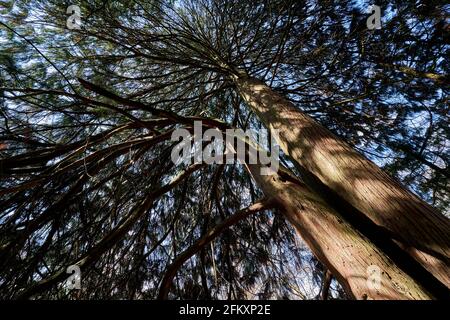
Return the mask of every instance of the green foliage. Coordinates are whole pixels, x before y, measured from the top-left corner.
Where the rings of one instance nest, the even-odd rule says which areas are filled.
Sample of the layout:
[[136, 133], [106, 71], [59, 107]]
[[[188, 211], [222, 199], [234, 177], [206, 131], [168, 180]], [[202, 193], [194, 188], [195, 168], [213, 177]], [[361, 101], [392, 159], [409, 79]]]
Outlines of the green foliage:
[[[80, 2], [82, 30], [69, 30], [66, 26], [68, 1], [50, 0], [17, 1], [13, 9], [0, 17], [0, 162], [1, 166], [0, 201], [0, 298], [16, 297], [37, 282], [59, 272], [85, 255], [113, 231], [145, 197], [165, 185], [183, 169], [170, 161], [171, 141], [147, 142], [151, 138], [188, 124], [174, 121], [167, 116], [168, 111], [185, 118], [194, 116], [220, 120], [239, 128], [259, 129], [262, 125], [241, 100], [230, 80], [230, 74], [239, 70], [261, 79], [291, 100], [295, 105], [341, 137], [444, 213], [449, 209], [449, 165], [448, 80], [436, 80], [428, 75], [449, 75], [448, 25], [442, 18], [446, 8], [423, 0], [414, 6], [403, 1], [380, 1], [386, 16], [381, 30], [369, 31], [365, 29], [366, 9], [361, 1], [237, 1], [232, 0], [152, 1], [114, 1], [92, 0]], [[207, 166], [194, 172], [180, 184], [159, 196], [122, 237], [84, 268], [82, 298], [156, 298], [160, 280], [171, 262], [211, 228], [261, 197], [262, 193], [242, 166], [237, 165]], [[170, 293], [170, 298], [317, 298], [324, 272], [277, 210], [269, 210], [247, 217], [204, 248], [203, 257], [194, 256], [179, 268]], [[49, 289], [36, 293], [37, 298], [69, 298], [60, 282]], [[110, 96], [81, 85], [78, 77], [108, 91]], [[344, 298], [342, 290], [334, 281], [331, 290], [334, 298]], [[134, 103], [115, 100], [112, 94]], [[1, 11], [7, 2], [0, 1]]]

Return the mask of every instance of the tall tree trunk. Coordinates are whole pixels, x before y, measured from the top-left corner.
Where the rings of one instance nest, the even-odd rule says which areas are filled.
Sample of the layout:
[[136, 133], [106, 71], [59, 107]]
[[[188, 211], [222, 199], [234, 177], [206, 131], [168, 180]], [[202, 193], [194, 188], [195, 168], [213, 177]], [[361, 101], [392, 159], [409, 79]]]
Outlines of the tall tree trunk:
[[[243, 98], [260, 119], [272, 132], [278, 134], [277, 141], [284, 152], [298, 164], [307, 185], [324, 199], [332, 199], [332, 205], [349, 221], [358, 226], [359, 232], [371, 237], [372, 241], [378, 239], [391, 238], [419, 263], [418, 267], [403, 259], [402, 263], [405, 268], [411, 268], [410, 273], [422, 278], [422, 283], [432, 281], [440, 295], [448, 295], [450, 284], [450, 220], [403, 187], [373, 163], [354, 150], [346, 143], [308, 116], [297, 109], [290, 102], [259, 80], [241, 74], [233, 79]], [[391, 251], [391, 259], [399, 251], [379, 242], [378, 246]], [[353, 245], [354, 241], [349, 237], [347, 245]], [[324, 230], [332, 239], [334, 234]]]
[[[282, 171], [273, 175], [261, 175], [259, 165], [247, 165], [248, 170], [266, 195], [270, 197], [279, 204], [285, 217], [293, 226], [309, 247], [313, 253], [332, 273], [343, 286], [349, 296], [359, 299], [429, 299], [434, 297], [426, 289], [397, 266], [387, 255], [345, 220], [342, 216], [297, 179], [290, 177]], [[379, 282], [371, 282], [370, 273], [373, 268], [379, 268]]]

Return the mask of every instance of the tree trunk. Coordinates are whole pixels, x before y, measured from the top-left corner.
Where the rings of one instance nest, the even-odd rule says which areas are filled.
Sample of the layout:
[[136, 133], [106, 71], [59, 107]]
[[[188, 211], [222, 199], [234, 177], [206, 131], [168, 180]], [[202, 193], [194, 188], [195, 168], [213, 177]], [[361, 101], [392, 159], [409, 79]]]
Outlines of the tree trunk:
[[[429, 282], [429, 287], [435, 286], [439, 296], [448, 296], [450, 284], [450, 220], [403, 187], [378, 167], [314, 120], [297, 109], [292, 104], [261, 81], [242, 75], [234, 77], [234, 81], [242, 97], [274, 135], [283, 151], [297, 163], [307, 185], [323, 199], [332, 199], [330, 204], [348, 221], [357, 226], [358, 231], [374, 240], [381, 241], [377, 245], [385, 250], [391, 250], [391, 256], [393, 260], [399, 251], [386, 244], [386, 238], [391, 238], [418, 262], [416, 266], [406, 259], [395, 261], [410, 269], [409, 273], [421, 278], [422, 284]], [[321, 232], [330, 235], [330, 242], [336, 234], [324, 228]], [[347, 245], [358, 245], [353, 238], [347, 238]], [[296, 223], [295, 213], [289, 212], [289, 219]]]
[[[354, 228], [337, 212], [299, 181], [293, 178], [286, 178], [287, 174], [261, 175], [259, 165], [247, 165], [248, 169], [257, 183], [266, 195], [270, 197], [279, 204], [285, 217], [293, 226], [309, 247], [315, 256], [328, 268], [350, 296], [357, 299], [394, 299], [398, 300], [411, 299], [429, 299], [434, 297], [426, 289], [402, 270], [383, 252], [366, 237]], [[370, 273], [373, 268], [379, 268], [379, 281], [371, 282]]]

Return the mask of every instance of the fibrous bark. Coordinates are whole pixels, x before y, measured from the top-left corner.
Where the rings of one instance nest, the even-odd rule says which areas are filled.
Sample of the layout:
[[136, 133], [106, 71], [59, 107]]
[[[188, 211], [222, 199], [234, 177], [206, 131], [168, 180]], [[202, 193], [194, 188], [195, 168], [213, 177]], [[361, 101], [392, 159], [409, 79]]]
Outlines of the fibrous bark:
[[[273, 175], [261, 175], [259, 165], [246, 165], [253, 177], [266, 195], [271, 195], [280, 206], [283, 214], [292, 225], [314, 254], [332, 273], [345, 289], [349, 296], [358, 299], [394, 299], [398, 300], [407, 299], [429, 299], [434, 297], [425, 288], [402, 270], [380, 249], [369, 239], [351, 225], [338, 213], [300, 181], [287, 175], [284, 170]], [[370, 271], [373, 266], [379, 267], [380, 273], [379, 285], [371, 285], [370, 278]]]
[[[306, 184], [323, 199], [329, 198], [341, 203], [335, 207], [348, 220], [359, 220], [359, 225], [364, 227], [357, 231], [385, 242], [392, 238], [406, 252], [421, 264], [417, 267], [406, 258], [397, 262], [412, 270], [410, 273], [419, 278], [422, 284], [429, 283], [428, 287], [436, 291], [435, 296], [448, 297], [448, 289], [450, 285], [450, 221], [429, 205], [410, 192], [378, 167], [353, 149], [346, 143], [311, 118], [300, 111], [291, 103], [262, 82], [241, 73], [234, 81], [242, 97], [259, 118], [273, 133], [283, 151], [294, 160], [303, 174]], [[391, 256], [399, 252], [396, 248], [384, 246], [386, 250], [391, 250]], [[348, 246], [353, 243], [349, 238]]]

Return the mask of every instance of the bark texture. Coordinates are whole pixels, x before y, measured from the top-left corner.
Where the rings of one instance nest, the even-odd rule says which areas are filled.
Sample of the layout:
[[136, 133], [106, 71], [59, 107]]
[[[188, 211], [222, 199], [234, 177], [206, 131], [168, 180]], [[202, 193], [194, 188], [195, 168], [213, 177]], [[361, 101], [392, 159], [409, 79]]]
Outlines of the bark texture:
[[[338, 213], [302, 183], [294, 178], [287, 178], [286, 174], [261, 175], [259, 165], [246, 165], [257, 183], [262, 189], [266, 196], [271, 196], [280, 206], [284, 215], [303, 239], [316, 257], [329, 269], [351, 297], [358, 299], [393, 299], [397, 300], [416, 299], [429, 299], [433, 297], [428, 291], [402, 270], [381, 250], [362, 234], [356, 230]], [[380, 272], [380, 280], [379, 285], [371, 285], [370, 271], [376, 265]]]
[[[311, 118], [300, 111], [291, 103], [262, 82], [244, 75], [234, 77], [234, 81], [242, 97], [265, 125], [272, 131], [278, 133], [277, 141], [284, 152], [296, 162], [313, 183], [306, 181], [310, 188], [314, 184], [323, 186], [322, 190], [328, 190], [334, 193], [363, 218], [367, 219], [386, 232], [382, 235], [394, 239], [397, 244], [438, 280], [444, 289], [440, 288], [441, 294], [450, 288], [450, 220], [406, 189], [373, 163], [357, 152], [346, 143]], [[306, 228], [298, 220], [298, 214], [291, 210], [287, 217], [304, 232], [311, 233], [310, 229]], [[329, 235], [330, 241], [334, 241], [335, 233], [321, 226], [319, 231]], [[357, 244], [350, 234], [354, 234], [354, 230], [348, 229], [347, 245]], [[334, 252], [342, 255], [342, 259], [346, 258], [345, 253], [338, 250]], [[336, 227], [335, 223], [328, 223], [330, 228]], [[321, 194], [323, 199], [327, 199], [328, 194]], [[314, 226], [316, 232], [319, 226]], [[362, 233], [366, 230], [358, 230]]]

